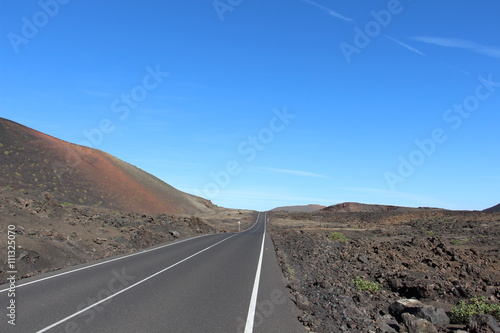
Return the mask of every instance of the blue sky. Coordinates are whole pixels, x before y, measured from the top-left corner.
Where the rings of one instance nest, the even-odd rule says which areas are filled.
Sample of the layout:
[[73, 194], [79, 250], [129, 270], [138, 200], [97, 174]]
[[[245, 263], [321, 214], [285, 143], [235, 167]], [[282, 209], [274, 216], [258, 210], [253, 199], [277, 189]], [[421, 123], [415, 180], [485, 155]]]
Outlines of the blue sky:
[[435, 206], [452, 209], [484, 209], [500, 202], [500, 138], [498, 127], [500, 120], [500, 2], [494, 0], [474, 1], [403, 1], [265, 0], [219, 1], [42, 0], [38, 1], [0, 1], [0, 115], [67, 141], [101, 149], [151, 173], [183, 191], [204, 196], [219, 206], [265, 210], [278, 206], [314, 203], [328, 205], [346, 201], [413, 206]]

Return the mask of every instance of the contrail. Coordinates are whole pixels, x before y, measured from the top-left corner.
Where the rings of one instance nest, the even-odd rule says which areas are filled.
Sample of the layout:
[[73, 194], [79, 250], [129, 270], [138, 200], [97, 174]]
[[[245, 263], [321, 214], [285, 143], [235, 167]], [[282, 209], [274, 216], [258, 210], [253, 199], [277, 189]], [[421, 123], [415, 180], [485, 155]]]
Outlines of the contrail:
[[438, 46], [445, 47], [463, 49], [467, 50], [490, 57], [495, 58], [500, 58], [500, 47], [492, 47], [483, 45], [475, 42], [457, 38], [447, 38], [431, 36], [417, 36], [412, 38], [417, 41]]
[[300, 0], [311, 5], [325, 12], [329, 15], [342, 20], [346, 22], [353, 22], [353, 20], [337, 12], [319, 4], [310, 0]]
[[426, 56], [426, 54], [425, 54], [419, 50], [393, 37], [386, 35], [384, 35], [385, 37], [403, 47], [407, 49], [412, 52], [413, 52], [422, 56]]

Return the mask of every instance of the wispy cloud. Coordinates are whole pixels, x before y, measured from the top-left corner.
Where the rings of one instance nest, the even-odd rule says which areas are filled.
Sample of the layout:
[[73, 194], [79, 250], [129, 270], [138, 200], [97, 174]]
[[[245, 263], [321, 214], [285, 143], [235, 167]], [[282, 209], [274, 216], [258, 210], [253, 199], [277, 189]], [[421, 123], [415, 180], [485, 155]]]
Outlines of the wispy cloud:
[[[384, 35], [386, 38], [405, 48], [410, 51], [422, 56], [427, 57], [427, 55], [418, 49], [405, 43], [400, 40], [388, 35]], [[447, 63], [441, 62], [441, 64], [467, 75], [470, 75], [470, 73], [462, 69]], [[411, 38], [414, 39], [416, 38]]]
[[456, 70], [466, 75], [471, 75], [471, 73], [465, 70], [455, 66], [448, 63], [443, 62], [439, 62], [442, 64], [454, 70]]
[[426, 56], [426, 54], [425, 54], [419, 50], [397, 39], [393, 37], [387, 35], [383, 35], [388, 39], [405, 48], [410, 51], [420, 55], [422, 56]]
[[443, 47], [463, 49], [467, 50], [483, 55], [494, 58], [500, 58], [500, 47], [493, 47], [487, 46], [471, 41], [455, 38], [447, 38], [432, 36], [416, 36], [411, 39], [421, 42], [429, 44]]
[[260, 167], [255, 167], [255, 169], [267, 171], [277, 173], [293, 175], [298, 176], [309, 177], [322, 178], [329, 179], [329, 177], [324, 175], [319, 174], [310, 172], [297, 170], [283, 169], [276, 168]]
[[411, 39], [422, 42], [436, 45], [446, 47], [458, 48], [471, 49], [476, 48], [481, 46], [474, 42], [464, 40], [455, 38], [429, 37], [431, 36], [416, 36]]
[[310, 0], [300, 0], [315, 7], [321, 10], [331, 16], [344, 21], [347, 22], [353, 22], [353, 20], [339, 13], [324, 6]]

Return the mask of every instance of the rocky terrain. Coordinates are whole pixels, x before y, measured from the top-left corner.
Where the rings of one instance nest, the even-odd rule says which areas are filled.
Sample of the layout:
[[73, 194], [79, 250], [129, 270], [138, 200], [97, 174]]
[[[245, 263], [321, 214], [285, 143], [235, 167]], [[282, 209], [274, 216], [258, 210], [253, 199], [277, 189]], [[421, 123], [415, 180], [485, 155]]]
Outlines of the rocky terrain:
[[365, 204], [354, 202], [345, 202], [333, 205], [332, 205], [323, 209], [323, 211], [328, 212], [392, 212], [413, 211], [436, 210], [440, 210], [435, 208], [421, 207], [417, 208], [396, 206], [388, 205]]
[[326, 208], [325, 206], [314, 204], [310, 204], [308, 205], [288, 206], [277, 207], [277, 208], [272, 209], [272, 211], [279, 211], [298, 212], [312, 212], [320, 210]]
[[112, 256], [131, 252], [197, 235], [221, 232], [237, 231], [237, 221], [241, 221], [241, 227], [246, 228], [252, 225], [255, 219], [255, 212], [233, 210], [218, 208], [199, 216], [162, 214], [150, 215], [60, 202], [48, 192], [19, 190], [0, 188], [0, 248], [5, 250], [0, 252], [2, 263], [0, 267], [0, 284], [5, 282], [7, 267], [6, 263], [7, 235], [8, 225], [15, 225], [16, 239], [16, 261], [19, 278], [29, 277], [41, 273]]
[[470, 332], [495, 332], [496, 321], [490, 317], [476, 318], [467, 325], [450, 323], [450, 310], [461, 301], [469, 300], [473, 296], [484, 296], [486, 304], [498, 304], [500, 297], [500, 213], [462, 212], [425, 210], [338, 213], [327, 210], [311, 213], [272, 212], [270, 225], [272, 237], [283, 271], [289, 282], [288, 286], [294, 294], [297, 306], [304, 312], [300, 319], [312, 332], [457, 332], [461, 329]]
[[484, 210], [486, 212], [500, 212], [500, 204], [497, 205]]

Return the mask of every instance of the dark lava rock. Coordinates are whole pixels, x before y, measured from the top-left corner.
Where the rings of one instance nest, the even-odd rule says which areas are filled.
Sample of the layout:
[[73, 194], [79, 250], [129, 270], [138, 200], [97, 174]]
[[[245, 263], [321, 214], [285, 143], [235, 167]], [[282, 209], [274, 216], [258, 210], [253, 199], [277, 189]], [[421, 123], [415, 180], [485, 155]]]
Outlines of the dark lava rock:
[[442, 308], [436, 308], [432, 306], [423, 304], [423, 303], [417, 300], [411, 299], [402, 299], [397, 301], [390, 305], [389, 310], [392, 315], [402, 321], [402, 316], [405, 312], [413, 315], [416, 317], [424, 319], [435, 325], [439, 327], [446, 327], [450, 323], [450, 319]]
[[309, 311], [313, 308], [312, 307], [309, 301], [306, 296], [305, 296], [299, 294], [295, 296], [297, 297], [296, 298], [295, 302], [298, 308], [305, 311]]
[[470, 317], [468, 328], [470, 333], [500, 333], [500, 327], [498, 323], [493, 316], [489, 315], [481, 314], [477, 314]]
[[396, 333], [401, 331], [401, 327], [397, 321], [393, 316], [389, 315], [385, 315], [378, 318], [377, 317], [378, 329], [381, 331], [385, 333]]
[[425, 319], [419, 318], [408, 313], [403, 313], [402, 318], [403, 321], [407, 328], [409, 333], [438, 333], [438, 332], [434, 325]]
[[427, 307], [418, 308], [414, 315], [417, 317], [422, 318], [427, 320], [437, 327], [445, 327], [450, 324], [450, 320], [443, 308]]

